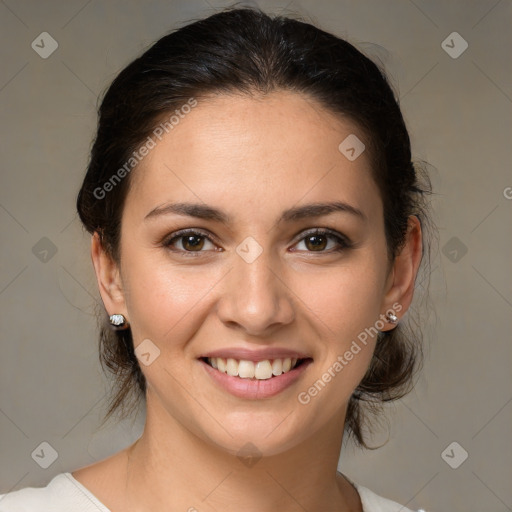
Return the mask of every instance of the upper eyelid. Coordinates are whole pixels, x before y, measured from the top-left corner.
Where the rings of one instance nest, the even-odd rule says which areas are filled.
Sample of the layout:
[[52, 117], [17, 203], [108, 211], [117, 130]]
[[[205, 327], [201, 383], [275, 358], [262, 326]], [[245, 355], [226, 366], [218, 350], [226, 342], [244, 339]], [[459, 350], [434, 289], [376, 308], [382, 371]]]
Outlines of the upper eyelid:
[[164, 239], [164, 243], [168, 244], [171, 241], [188, 235], [192, 235], [197, 234], [206, 238], [210, 240], [211, 242], [218, 243], [218, 238], [214, 235], [208, 231], [204, 231], [200, 228], [185, 228], [172, 233]]

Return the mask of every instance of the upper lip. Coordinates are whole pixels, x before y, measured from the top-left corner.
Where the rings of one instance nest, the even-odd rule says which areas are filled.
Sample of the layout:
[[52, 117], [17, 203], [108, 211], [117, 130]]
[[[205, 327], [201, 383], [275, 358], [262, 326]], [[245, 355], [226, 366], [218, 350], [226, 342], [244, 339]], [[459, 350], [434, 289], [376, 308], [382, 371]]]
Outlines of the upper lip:
[[302, 352], [290, 349], [269, 347], [264, 349], [257, 350], [253, 350], [241, 348], [222, 348], [202, 354], [199, 358], [230, 358], [238, 360], [257, 361], [290, 358], [305, 359], [310, 358], [310, 356]]

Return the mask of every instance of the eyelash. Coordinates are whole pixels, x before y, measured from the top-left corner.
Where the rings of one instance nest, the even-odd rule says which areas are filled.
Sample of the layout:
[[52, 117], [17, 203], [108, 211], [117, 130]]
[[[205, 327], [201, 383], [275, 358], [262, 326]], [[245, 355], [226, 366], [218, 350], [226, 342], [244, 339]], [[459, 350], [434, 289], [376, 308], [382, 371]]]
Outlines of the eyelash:
[[[336, 253], [351, 248], [353, 244], [349, 239], [335, 231], [325, 228], [316, 228], [305, 232], [295, 245], [310, 236], [317, 236], [321, 235], [335, 240], [338, 244], [338, 248], [325, 251], [305, 251], [310, 253], [329, 254]], [[171, 249], [174, 242], [188, 235], [197, 235], [205, 238], [212, 243], [216, 243], [214, 238], [210, 235], [197, 229], [183, 229], [172, 234], [163, 242], [163, 246], [174, 252], [185, 254], [195, 257], [206, 251], [188, 251], [180, 249]]]

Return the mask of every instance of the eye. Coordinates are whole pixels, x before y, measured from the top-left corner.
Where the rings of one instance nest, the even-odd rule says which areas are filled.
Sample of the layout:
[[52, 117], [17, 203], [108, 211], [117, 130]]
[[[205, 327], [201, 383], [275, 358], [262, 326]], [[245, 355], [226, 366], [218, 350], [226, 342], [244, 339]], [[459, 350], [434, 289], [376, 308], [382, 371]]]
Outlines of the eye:
[[182, 230], [175, 233], [163, 243], [164, 246], [171, 249], [177, 245], [176, 251], [192, 253], [197, 252], [205, 252], [202, 250], [209, 242], [215, 251], [215, 247], [211, 238], [206, 234], [199, 231], [188, 229], [190, 230]]
[[[190, 229], [185, 229], [172, 234], [163, 244], [167, 248], [174, 251], [192, 255], [210, 250], [214, 251], [218, 250], [211, 236], [198, 230]], [[317, 228], [307, 232], [302, 238], [297, 245], [304, 243], [306, 252], [310, 252], [329, 253], [338, 252], [351, 247], [351, 242], [343, 235], [334, 231], [324, 228]], [[330, 248], [329, 241], [332, 241]], [[211, 244], [209, 249], [207, 244]]]
[[[323, 228], [317, 228], [308, 232], [307, 232], [299, 242], [299, 245], [303, 242], [307, 252], [324, 252], [326, 253], [339, 252], [350, 247], [351, 243], [346, 237], [336, 232]], [[329, 240], [334, 240], [334, 243], [328, 248]]]

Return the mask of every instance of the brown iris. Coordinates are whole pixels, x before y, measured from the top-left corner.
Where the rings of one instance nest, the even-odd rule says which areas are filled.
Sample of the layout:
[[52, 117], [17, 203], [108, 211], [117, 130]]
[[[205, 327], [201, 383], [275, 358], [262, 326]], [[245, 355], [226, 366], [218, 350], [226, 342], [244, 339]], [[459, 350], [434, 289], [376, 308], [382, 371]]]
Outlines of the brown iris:
[[185, 250], [195, 251], [203, 249], [204, 244], [204, 237], [199, 235], [187, 235], [182, 237], [183, 241], [182, 243]]
[[[323, 250], [325, 247], [327, 243], [327, 237], [324, 235], [320, 235], [316, 234], [318, 235], [311, 235], [306, 237], [305, 240], [306, 247], [310, 250], [316, 251], [317, 250]], [[311, 242], [316, 239], [316, 240], [321, 239], [323, 239], [323, 241], [319, 243]], [[312, 243], [312, 250], [309, 246], [310, 243]]]

